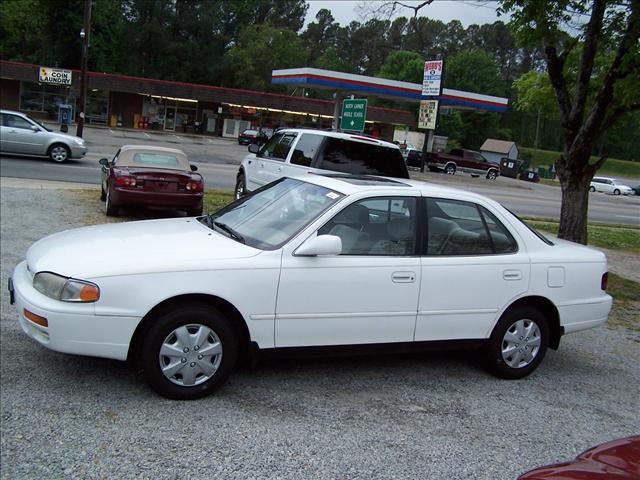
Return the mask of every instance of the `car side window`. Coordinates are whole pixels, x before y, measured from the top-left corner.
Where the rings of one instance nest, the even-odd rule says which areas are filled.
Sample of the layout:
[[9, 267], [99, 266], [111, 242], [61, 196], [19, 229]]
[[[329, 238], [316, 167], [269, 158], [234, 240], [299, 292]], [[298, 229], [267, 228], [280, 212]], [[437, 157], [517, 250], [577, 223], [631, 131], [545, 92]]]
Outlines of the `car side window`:
[[319, 235], [328, 234], [340, 237], [342, 242], [342, 255], [395, 256], [407, 256], [415, 254], [416, 236], [416, 197], [377, 197], [358, 201], [346, 207], [328, 222], [318, 231]]
[[3, 126], [11, 127], [14, 128], [30, 130], [33, 125], [29, 122], [19, 116], [7, 114], [3, 114]]
[[320, 147], [324, 138], [320, 135], [308, 134], [304, 133], [298, 141], [292, 155], [291, 162], [293, 164], [309, 167], [310, 166]]
[[259, 152], [257, 156], [262, 157], [271, 158], [274, 150], [276, 146], [283, 137], [283, 133], [277, 133], [267, 142], [265, 144]]
[[491, 238], [491, 241], [495, 254], [504, 254], [516, 252], [518, 248], [517, 243], [513, 237], [503, 224], [490, 212], [484, 207], [480, 206], [479, 208], [484, 219]]
[[481, 255], [494, 253], [492, 242], [478, 207], [474, 203], [448, 199], [428, 198], [427, 203], [427, 255], [453, 256], [462, 255]]
[[473, 155], [473, 159], [478, 162], [486, 162], [486, 159], [481, 155], [476, 153], [474, 154]]

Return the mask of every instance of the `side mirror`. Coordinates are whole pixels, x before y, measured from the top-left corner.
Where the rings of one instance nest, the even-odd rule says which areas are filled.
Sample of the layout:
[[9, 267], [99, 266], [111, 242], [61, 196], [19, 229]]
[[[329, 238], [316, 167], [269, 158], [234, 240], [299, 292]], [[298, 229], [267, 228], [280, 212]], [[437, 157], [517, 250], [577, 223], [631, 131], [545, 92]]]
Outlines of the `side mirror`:
[[307, 256], [330, 255], [339, 255], [342, 251], [342, 242], [339, 236], [331, 235], [319, 235], [308, 240], [299, 247], [294, 253], [297, 256]]
[[257, 154], [259, 152], [260, 148], [260, 146], [254, 143], [253, 143], [249, 145], [248, 150], [251, 153]]
[[190, 165], [191, 172], [192, 171], [194, 172], [198, 170], [198, 167], [195, 165]]
[[103, 158], [99, 160], [99, 164], [105, 166], [105, 167], [109, 167], [109, 160], [107, 158]]
[[37, 126], [33, 125], [29, 128], [34, 132], [39, 132], [40, 130]]

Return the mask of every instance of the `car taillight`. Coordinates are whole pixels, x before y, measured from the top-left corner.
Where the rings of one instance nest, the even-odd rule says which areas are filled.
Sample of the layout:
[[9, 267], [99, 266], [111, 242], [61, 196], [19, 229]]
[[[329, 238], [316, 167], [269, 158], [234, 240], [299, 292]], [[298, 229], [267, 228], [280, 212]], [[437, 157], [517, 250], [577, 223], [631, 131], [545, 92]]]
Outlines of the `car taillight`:
[[608, 284], [608, 272], [606, 272], [602, 275], [601, 282], [601, 290], [606, 291]]
[[202, 182], [191, 181], [186, 184], [186, 190], [195, 192], [199, 192], [202, 191]]
[[135, 187], [136, 185], [136, 179], [133, 177], [116, 177], [115, 182], [116, 186]]

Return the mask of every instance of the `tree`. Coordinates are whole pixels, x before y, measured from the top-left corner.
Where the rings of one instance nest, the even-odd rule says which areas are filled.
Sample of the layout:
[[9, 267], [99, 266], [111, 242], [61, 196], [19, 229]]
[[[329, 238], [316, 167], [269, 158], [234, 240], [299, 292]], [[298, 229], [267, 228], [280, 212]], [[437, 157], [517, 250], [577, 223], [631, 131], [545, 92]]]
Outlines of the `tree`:
[[[554, 91], [563, 131], [564, 146], [556, 167], [562, 190], [562, 198], [559, 237], [585, 244], [587, 240], [588, 185], [595, 173], [606, 162], [606, 155], [594, 162], [590, 162], [591, 155], [605, 133], [630, 112], [640, 110], [640, 92], [637, 87], [640, 77], [640, 0], [619, 1], [595, 0], [540, 0], [536, 1], [516, 0], [502, 0], [502, 11], [511, 13], [513, 26], [521, 42], [526, 45], [540, 47], [543, 51], [549, 79]], [[579, 26], [580, 35], [573, 37], [566, 33], [576, 14], [587, 22]], [[568, 59], [574, 50], [579, 52], [575, 71], [570, 70]]]
[[392, 52], [387, 56], [380, 70], [377, 75], [378, 77], [414, 83], [422, 83], [422, 79], [424, 70], [424, 60], [419, 53], [400, 50]]

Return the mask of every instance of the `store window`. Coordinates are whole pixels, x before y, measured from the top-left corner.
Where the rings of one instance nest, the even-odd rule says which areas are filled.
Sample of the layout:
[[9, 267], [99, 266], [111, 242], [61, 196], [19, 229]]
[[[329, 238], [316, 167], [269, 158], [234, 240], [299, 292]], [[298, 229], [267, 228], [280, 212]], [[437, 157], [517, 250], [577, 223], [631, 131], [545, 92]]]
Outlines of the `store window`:
[[91, 124], [107, 124], [108, 120], [109, 92], [105, 90], [93, 89], [87, 93], [86, 110], [86, 114], [87, 122]]
[[23, 111], [48, 113], [49, 118], [57, 118], [59, 105], [64, 104], [75, 104], [75, 92], [71, 87], [59, 85], [55, 85], [41, 84], [29, 82], [21, 82], [20, 104], [19, 108]]

